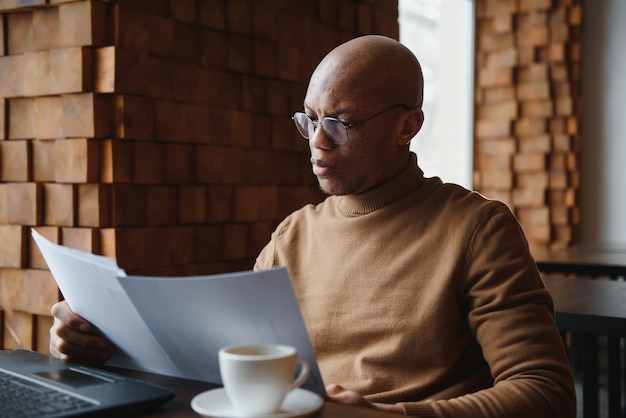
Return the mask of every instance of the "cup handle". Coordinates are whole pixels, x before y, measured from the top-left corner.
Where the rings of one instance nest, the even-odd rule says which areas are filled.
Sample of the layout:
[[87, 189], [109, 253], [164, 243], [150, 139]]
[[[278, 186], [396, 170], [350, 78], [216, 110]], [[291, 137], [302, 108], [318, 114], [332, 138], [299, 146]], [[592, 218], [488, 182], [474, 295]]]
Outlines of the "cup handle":
[[296, 365], [300, 365], [300, 370], [298, 376], [294, 380], [291, 385], [289, 390], [292, 390], [301, 386], [305, 382], [308, 377], [310, 373], [310, 367], [308, 361], [299, 357]]

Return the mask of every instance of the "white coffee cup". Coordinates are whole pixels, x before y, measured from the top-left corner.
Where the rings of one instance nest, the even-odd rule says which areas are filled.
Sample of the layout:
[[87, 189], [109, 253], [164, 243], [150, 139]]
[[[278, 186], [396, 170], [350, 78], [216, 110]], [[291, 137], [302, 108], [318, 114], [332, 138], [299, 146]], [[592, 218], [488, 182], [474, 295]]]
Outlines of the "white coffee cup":
[[[226, 347], [219, 350], [220, 373], [225, 391], [237, 414], [243, 416], [266, 415], [278, 412], [288, 392], [302, 385], [309, 376], [310, 368], [307, 361], [297, 357], [297, 352], [294, 347], [283, 345], [243, 345]], [[298, 364], [300, 367], [294, 380]]]

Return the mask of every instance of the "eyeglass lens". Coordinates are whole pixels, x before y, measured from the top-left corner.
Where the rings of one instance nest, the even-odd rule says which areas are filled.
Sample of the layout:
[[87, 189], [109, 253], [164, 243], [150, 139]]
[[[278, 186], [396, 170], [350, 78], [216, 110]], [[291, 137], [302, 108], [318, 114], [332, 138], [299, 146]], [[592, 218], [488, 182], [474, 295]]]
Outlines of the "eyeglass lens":
[[298, 111], [294, 116], [293, 119], [299, 132], [305, 139], [309, 139], [314, 135], [317, 125], [321, 124], [323, 131], [334, 143], [339, 145], [347, 143], [347, 134], [345, 125], [339, 120], [331, 118], [324, 118], [321, 122], [313, 121], [305, 114]]

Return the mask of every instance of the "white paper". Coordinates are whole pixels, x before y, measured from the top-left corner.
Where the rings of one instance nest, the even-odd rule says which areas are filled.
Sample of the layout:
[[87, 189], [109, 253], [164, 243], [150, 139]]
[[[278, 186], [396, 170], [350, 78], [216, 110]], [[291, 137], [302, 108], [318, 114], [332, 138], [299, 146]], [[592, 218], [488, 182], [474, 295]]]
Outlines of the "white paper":
[[88, 320], [104, 335], [111, 341], [114, 347], [114, 354], [108, 364], [115, 366], [133, 369], [150, 371], [173, 376], [180, 375], [179, 371], [148, 328], [119, 282], [118, 277], [125, 277], [125, 272], [117, 266], [115, 260], [61, 246], [50, 242], [32, 229], [32, 235], [40, 250], [61, 292], [74, 312]]
[[287, 344], [296, 347], [299, 356], [308, 360], [311, 366], [311, 376], [303, 387], [324, 395], [324, 387], [316, 360], [287, 270], [283, 267], [257, 272], [251, 271], [209, 276], [166, 277], [127, 276], [113, 259], [67, 248], [50, 242], [33, 230], [32, 234], [66, 300], [74, 311], [95, 325], [116, 347], [114, 357], [106, 364], [111, 365], [220, 384], [218, 350], [224, 346], [240, 344], [272, 343]]

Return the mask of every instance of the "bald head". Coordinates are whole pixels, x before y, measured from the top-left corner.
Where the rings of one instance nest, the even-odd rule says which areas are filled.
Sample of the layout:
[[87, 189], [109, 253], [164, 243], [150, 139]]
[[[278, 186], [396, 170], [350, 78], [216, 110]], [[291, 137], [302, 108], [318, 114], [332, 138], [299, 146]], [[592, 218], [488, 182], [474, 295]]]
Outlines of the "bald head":
[[377, 103], [374, 106], [401, 104], [411, 107], [421, 108], [423, 97], [423, 79], [419, 62], [410, 50], [394, 39], [378, 35], [368, 35], [353, 39], [333, 49], [320, 63], [312, 75], [309, 87], [320, 88], [328, 93], [343, 93], [350, 94], [356, 101]]
[[[391, 38], [371, 35], [353, 39], [335, 48], [321, 61], [311, 77], [304, 102], [304, 121], [310, 121], [306, 128], [314, 174], [318, 177], [321, 189], [328, 194], [339, 195], [361, 193], [387, 181], [399, 173], [408, 163], [410, 154], [409, 143], [421, 128], [424, 118], [421, 107], [423, 84], [421, 69], [415, 56], [404, 46]], [[345, 142], [337, 142], [338, 137]]]

